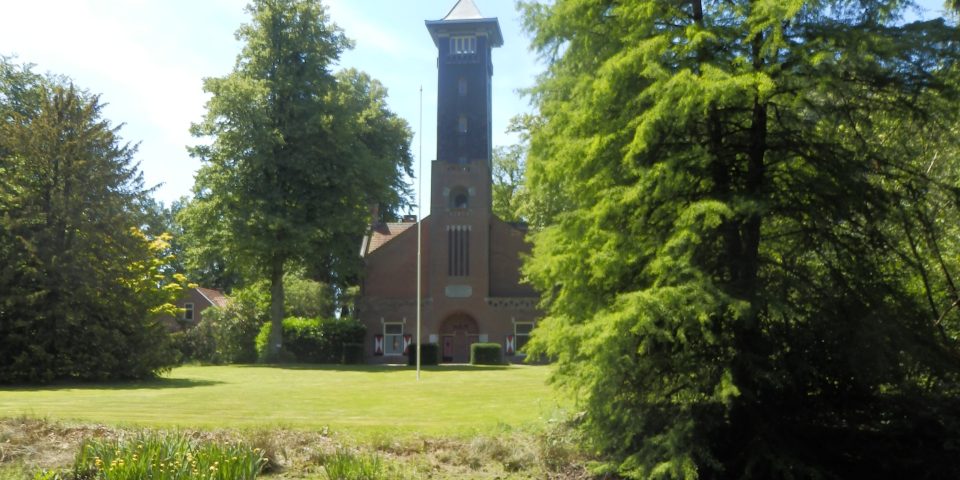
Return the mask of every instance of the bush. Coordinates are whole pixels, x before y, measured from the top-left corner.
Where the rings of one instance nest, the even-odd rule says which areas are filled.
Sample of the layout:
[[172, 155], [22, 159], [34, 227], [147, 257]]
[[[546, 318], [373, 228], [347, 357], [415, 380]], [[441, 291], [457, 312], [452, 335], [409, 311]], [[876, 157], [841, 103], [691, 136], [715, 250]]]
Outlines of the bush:
[[498, 365], [503, 363], [501, 345], [497, 343], [476, 343], [471, 345], [470, 363], [476, 365]]
[[[362, 362], [362, 345], [366, 331], [365, 326], [354, 320], [345, 320], [291, 317], [283, 320], [283, 351], [290, 355], [292, 360], [305, 363], [319, 363], [338, 364], [347, 362], [347, 351], [356, 348], [346, 346], [350, 344], [361, 344], [360, 352]], [[261, 361], [267, 361], [268, 343], [273, 324], [265, 323], [256, 338], [256, 346], [258, 357]], [[282, 358], [273, 360], [285, 360]]]
[[181, 355], [181, 361], [195, 361], [214, 364], [237, 363], [248, 363], [256, 361], [257, 357], [254, 340], [266, 318], [265, 312], [270, 300], [258, 287], [250, 287], [234, 291], [229, 303], [223, 307], [211, 307], [203, 311], [201, 322], [185, 331], [173, 334], [174, 343]]
[[[440, 349], [438, 344], [434, 343], [429, 343], [425, 344], [421, 344], [422, 351], [421, 358], [421, 365], [438, 365], [440, 358]], [[416, 360], [416, 344], [411, 343], [408, 349], [408, 365], [415, 366]]]
[[343, 355], [342, 364], [360, 364], [364, 363], [365, 356], [364, 345], [361, 343], [347, 343], [343, 345]]

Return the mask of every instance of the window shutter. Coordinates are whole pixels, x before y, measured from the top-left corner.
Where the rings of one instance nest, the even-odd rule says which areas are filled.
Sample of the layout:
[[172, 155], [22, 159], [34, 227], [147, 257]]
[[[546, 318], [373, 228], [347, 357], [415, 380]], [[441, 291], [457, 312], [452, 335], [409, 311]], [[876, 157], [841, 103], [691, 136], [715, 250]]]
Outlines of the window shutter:
[[374, 355], [381, 356], [383, 355], [384, 347], [384, 338], [382, 334], [374, 334]]
[[409, 353], [409, 347], [412, 341], [412, 335], [408, 334], [404, 334], [406, 335], [403, 335], [403, 354], [406, 355]]
[[507, 335], [506, 340], [506, 344], [505, 349], [507, 355], [513, 355], [515, 352], [515, 335]]

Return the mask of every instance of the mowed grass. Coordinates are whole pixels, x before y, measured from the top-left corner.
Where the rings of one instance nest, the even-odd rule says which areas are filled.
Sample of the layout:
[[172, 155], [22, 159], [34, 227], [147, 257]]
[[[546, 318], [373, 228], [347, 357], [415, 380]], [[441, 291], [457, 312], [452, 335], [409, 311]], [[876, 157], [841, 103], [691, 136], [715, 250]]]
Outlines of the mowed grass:
[[546, 383], [548, 367], [515, 365], [500, 367], [444, 366], [425, 368], [418, 383], [413, 368], [388, 366], [185, 366], [177, 368], [157, 380], [131, 383], [0, 388], [0, 416], [25, 416], [70, 421], [169, 428], [283, 428], [324, 431], [363, 438], [385, 434], [407, 436], [420, 435], [457, 437], [491, 432], [505, 428], [536, 428], [566, 405]]

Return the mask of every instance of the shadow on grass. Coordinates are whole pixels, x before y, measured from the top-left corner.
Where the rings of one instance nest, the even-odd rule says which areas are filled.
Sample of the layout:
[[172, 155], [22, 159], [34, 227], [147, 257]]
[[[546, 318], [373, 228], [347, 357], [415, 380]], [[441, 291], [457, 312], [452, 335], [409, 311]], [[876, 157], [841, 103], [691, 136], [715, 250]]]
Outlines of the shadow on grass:
[[70, 390], [130, 390], [147, 389], [151, 390], [191, 388], [218, 385], [224, 382], [183, 378], [165, 378], [164, 377], [146, 380], [99, 382], [60, 381], [47, 384], [34, 384], [0, 385], [0, 391], [47, 391]]
[[[354, 365], [324, 364], [308, 364], [297, 363], [293, 364], [252, 364], [234, 365], [243, 368], [272, 368], [288, 370], [340, 371], [347, 372], [380, 373], [390, 373], [407, 370], [415, 372], [415, 367], [402, 364], [372, 364]], [[504, 370], [509, 369], [511, 365], [481, 365], [459, 364], [442, 364], [444, 365], [422, 366], [422, 371], [442, 372], [479, 371]]]

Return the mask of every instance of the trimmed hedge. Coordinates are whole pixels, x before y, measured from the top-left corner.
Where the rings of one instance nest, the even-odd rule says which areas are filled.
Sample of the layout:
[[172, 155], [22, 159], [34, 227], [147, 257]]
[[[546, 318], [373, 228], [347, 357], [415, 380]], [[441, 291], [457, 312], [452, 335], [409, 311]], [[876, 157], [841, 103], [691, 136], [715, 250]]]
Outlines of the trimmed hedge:
[[365, 353], [364, 345], [361, 343], [347, 343], [343, 345], [343, 353], [342, 364], [360, 364], [364, 363]]
[[[428, 343], [424, 344], [421, 344], [422, 349], [421, 360], [421, 365], [438, 365], [440, 358], [440, 349], [438, 344], [434, 343]], [[416, 366], [416, 353], [417, 345], [412, 343], [408, 347], [408, 366]]]
[[[291, 317], [283, 320], [283, 349], [279, 360], [284, 361], [288, 360], [305, 363], [325, 363], [329, 364], [352, 363], [359, 363], [363, 361], [363, 344], [366, 328], [357, 321], [348, 320]], [[268, 360], [267, 346], [272, 328], [271, 323], [266, 323], [261, 329], [256, 341], [258, 357], [261, 361]], [[358, 357], [356, 344], [360, 344], [358, 361]]]
[[470, 363], [474, 365], [498, 365], [503, 364], [502, 348], [499, 343], [475, 343], [471, 345]]

